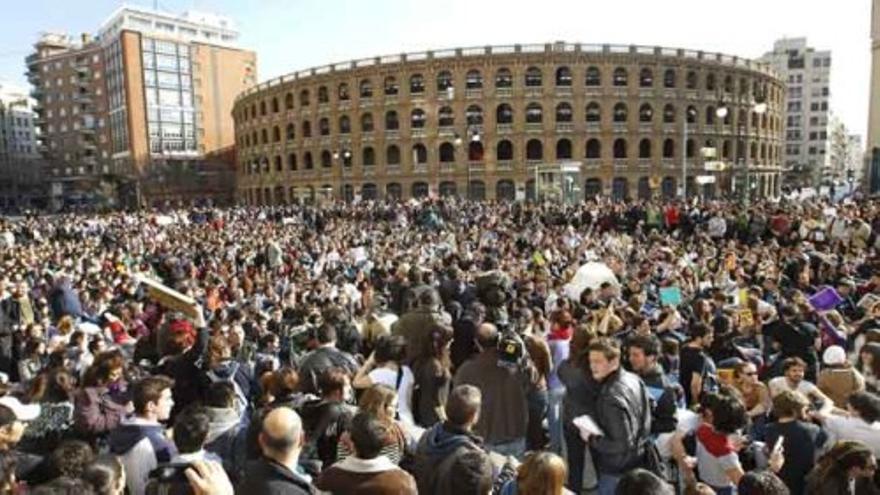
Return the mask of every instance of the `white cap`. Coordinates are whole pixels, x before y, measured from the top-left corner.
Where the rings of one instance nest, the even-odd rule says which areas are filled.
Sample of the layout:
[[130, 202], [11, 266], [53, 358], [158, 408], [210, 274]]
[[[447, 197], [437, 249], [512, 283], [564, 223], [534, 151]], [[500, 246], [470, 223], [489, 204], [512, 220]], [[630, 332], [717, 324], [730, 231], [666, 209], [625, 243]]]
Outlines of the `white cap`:
[[12, 411], [17, 421], [31, 421], [37, 418], [40, 413], [40, 404], [23, 405], [17, 398], [10, 396], [0, 397], [0, 405], [7, 407]]
[[823, 356], [823, 362], [827, 365], [840, 365], [846, 363], [846, 354], [845, 350], [841, 347], [836, 345], [832, 345], [825, 349]]

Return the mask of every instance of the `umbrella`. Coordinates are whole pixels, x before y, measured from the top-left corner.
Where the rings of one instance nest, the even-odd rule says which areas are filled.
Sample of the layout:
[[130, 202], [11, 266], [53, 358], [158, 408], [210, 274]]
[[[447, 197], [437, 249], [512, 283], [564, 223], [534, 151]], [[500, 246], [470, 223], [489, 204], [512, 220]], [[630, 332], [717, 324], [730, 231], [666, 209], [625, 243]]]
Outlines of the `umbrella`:
[[587, 288], [596, 289], [605, 282], [609, 282], [613, 285], [618, 286], [619, 282], [611, 269], [606, 264], [598, 262], [588, 262], [579, 268], [572, 279], [564, 287], [564, 291], [567, 297], [574, 300], [578, 300], [582, 291]]

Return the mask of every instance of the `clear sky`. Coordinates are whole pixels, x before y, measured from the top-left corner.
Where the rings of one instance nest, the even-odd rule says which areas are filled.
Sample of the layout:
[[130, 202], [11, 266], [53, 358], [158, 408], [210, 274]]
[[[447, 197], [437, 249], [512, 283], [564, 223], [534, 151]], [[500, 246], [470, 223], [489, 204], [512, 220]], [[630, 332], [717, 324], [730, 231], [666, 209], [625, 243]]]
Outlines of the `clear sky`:
[[[234, 17], [241, 34], [242, 46], [257, 51], [259, 76], [261, 81], [295, 70], [358, 58], [420, 50], [492, 44], [539, 43], [554, 41], [659, 45], [716, 51], [755, 59], [771, 49], [775, 38], [807, 36], [809, 44], [819, 50], [832, 49], [831, 107], [852, 131], [864, 135], [866, 129], [870, 64], [870, 0], [548, 0], [530, 1], [490, 0], [444, 0], [435, 2], [406, 0], [163, 0], [157, 3], [163, 10], [178, 12], [189, 9], [214, 12]], [[79, 3], [68, 0], [0, 0], [4, 20], [0, 34], [0, 80], [25, 85], [23, 59], [40, 31], [93, 32], [122, 2], [115, 0], [87, 0]], [[153, 0], [140, 0], [140, 5], [153, 7]]]

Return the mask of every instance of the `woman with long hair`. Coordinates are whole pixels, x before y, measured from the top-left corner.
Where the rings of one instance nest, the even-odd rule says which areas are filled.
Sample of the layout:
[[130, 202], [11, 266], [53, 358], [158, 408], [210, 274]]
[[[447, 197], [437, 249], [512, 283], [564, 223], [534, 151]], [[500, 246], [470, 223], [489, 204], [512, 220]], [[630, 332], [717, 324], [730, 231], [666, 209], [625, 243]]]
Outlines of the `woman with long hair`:
[[123, 465], [117, 456], [110, 455], [101, 455], [92, 464], [87, 467], [81, 478], [90, 485], [96, 495], [124, 495], [126, 484], [126, 479]]
[[501, 495], [562, 495], [565, 491], [565, 481], [567, 477], [567, 469], [565, 461], [559, 456], [551, 452], [538, 451], [527, 454], [523, 463], [518, 467], [516, 478], [505, 484], [501, 491]]
[[867, 342], [860, 350], [856, 368], [861, 373], [865, 380], [867, 390], [876, 393], [880, 390], [880, 343], [876, 342]]
[[[382, 449], [379, 455], [384, 455], [397, 465], [402, 461], [410, 443], [410, 439], [401, 424], [395, 418], [398, 405], [398, 398], [396, 393], [392, 388], [382, 384], [375, 384], [364, 391], [359, 401], [358, 412], [372, 415], [388, 427], [388, 433], [387, 443]], [[354, 449], [347, 431], [340, 438], [337, 448], [337, 461], [341, 460], [354, 454]]]
[[448, 333], [439, 328], [432, 331], [428, 339], [424, 340], [425, 348], [413, 365], [413, 370], [415, 382], [412, 397], [412, 410], [416, 425], [427, 428], [445, 419], [445, 407], [452, 381], [450, 351], [451, 340]]
[[76, 388], [75, 378], [65, 369], [54, 369], [40, 374], [32, 381], [26, 397], [26, 402], [40, 404], [40, 412], [36, 419], [30, 422], [22, 437], [20, 447], [28, 451], [41, 454], [48, 454], [63, 440], [67, 437], [73, 424], [73, 415], [74, 411], [73, 394]]
[[376, 384], [383, 384], [395, 390], [399, 398], [397, 415], [400, 419], [410, 424], [415, 424], [412, 408], [412, 399], [414, 384], [414, 376], [410, 367], [403, 364], [406, 354], [406, 341], [404, 337], [397, 335], [393, 336], [382, 336], [376, 342], [374, 351], [356, 373], [352, 381], [352, 386], [356, 389], [364, 389]]
[[873, 478], [877, 468], [877, 461], [869, 447], [858, 441], [843, 441], [836, 444], [820, 458], [813, 470], [806, 477], [808, 495], [825, 495], [850, 494], [859, 495], [873, 493]]
[[131, 403], [122, 403], [115, 400], [113, 392], [120, 389], [124, 371], [123, 366], [124, 362], [118, 351], [108, 351], [97, 356], [93, 365], [86, 370], [83, 380], [83, 388], [76, 393], [74, 400], [74, 424], [77, 430], [88, 437], [102, 435], [117, 427], [130, 410]]

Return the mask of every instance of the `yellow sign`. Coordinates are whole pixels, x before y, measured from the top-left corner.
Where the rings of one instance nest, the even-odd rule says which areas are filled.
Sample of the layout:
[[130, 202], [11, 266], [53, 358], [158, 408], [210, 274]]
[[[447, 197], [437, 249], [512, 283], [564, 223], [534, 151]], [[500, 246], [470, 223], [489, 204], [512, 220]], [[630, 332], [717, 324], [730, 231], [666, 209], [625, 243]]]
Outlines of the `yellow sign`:
[[754, 319], [751, 311], [747, 309], [743, 309], [738, 312], [738, 315], [740, 327], [749, 327], [754, 325]]

